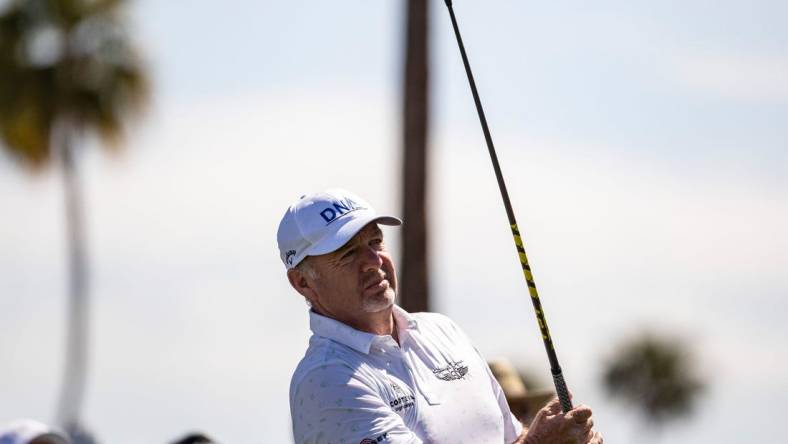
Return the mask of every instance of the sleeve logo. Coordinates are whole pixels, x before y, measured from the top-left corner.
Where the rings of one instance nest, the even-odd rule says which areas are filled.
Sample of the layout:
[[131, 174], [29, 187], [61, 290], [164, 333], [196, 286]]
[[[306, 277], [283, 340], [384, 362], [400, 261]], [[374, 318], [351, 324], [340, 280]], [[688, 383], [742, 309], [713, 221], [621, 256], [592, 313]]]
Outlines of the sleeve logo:
[[375, 438], [366, 438], [362, 440], [359, 444], [376, 444], [382, 442], [387, 439], [387, 432], [380, 435]]
[[395, 412], [399, 412], [405, 409], [414, 407], [415, 403], [415, 397], [407, 394], [404, 390], [395, 383], [389, 382], [395, 394], [395, 398], [390, 402], [390, 406]]

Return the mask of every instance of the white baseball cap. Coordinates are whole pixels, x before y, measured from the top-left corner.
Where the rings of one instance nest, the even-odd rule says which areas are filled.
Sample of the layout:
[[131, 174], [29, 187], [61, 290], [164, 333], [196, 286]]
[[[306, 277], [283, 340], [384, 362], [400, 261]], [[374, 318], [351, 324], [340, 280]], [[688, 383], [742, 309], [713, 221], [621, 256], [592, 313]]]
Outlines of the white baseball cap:
[[36, 439], [53, 444], [68, 444], [68, 439], [60, 432], [40, 422], [28, 419], [20, 419], [0, 427], [0, 443], [5, 444], [26, 444]]
[[394, 226], [401, 225], [402, 221], [394, 216], [379, 216], [371, 205], [356, 195], [343, 189], [335, 188], [303, 196], [288, 208], [279, 225], [277, 239], [281, 258], [287, 269], [293, 268], [306, 257], [330, 253], [340, 248], [365, 226], [372, 222]]

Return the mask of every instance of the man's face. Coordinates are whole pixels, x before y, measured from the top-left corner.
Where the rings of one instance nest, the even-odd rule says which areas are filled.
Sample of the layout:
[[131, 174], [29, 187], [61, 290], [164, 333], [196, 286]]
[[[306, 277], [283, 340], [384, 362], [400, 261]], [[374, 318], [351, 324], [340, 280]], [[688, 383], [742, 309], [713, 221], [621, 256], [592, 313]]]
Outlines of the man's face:
[[340, 249], [328, 254], [310, 257], [309, 261], [317, 276], [309, 281], [318, 297], [310, 302], [316, 310], [325, 315], [352, 324], [356, 320], [364, 319], [366, 314], [379, 312], [388, 308], [393, 304], [396, 293], [396, 274], [390, 255], [383, 242], [383, 234], [375, 222], [367, 225]]

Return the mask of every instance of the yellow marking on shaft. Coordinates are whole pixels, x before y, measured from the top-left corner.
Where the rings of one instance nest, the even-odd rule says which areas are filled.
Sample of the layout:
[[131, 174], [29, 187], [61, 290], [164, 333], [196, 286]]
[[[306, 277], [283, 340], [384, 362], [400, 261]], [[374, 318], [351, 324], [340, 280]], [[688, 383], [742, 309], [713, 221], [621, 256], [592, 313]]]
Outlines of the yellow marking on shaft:
[[534, 299], [538, 299], [538, 294], [536, 290], [534, 281], [525, 251], [522, 239], [519, 234], [519, 230], [516, 224], [512, 224], [510, 225], [515, 243], [518, 248], [518, 254], [523, 270], [524, 276], [528, 285], [529, 295]]

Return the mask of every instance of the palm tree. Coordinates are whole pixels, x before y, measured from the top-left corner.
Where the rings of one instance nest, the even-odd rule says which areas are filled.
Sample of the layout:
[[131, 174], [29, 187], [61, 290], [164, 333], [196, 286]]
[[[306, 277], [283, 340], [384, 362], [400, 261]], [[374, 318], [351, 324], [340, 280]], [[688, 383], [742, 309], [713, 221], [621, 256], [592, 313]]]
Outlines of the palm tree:
[[78, 426], [87, 375], [88, 301], [88, 276], [82, 196], [77, 165], [79, 157], [78, 142], [91, 133], [97, 134], [108, 148], [118, 146], [127, 119], [140, 113], [148, 96], [148, 82], [145, 72], [125, 30], [121, 9], [123, 0], [10, 0], [0, 14], [0, 146], [21, 166], [32, 173], [39, 173], [54, 165], [59, 166], [63, 174], [69, 262], [69, 296], [64, 377], [57, 412], [57, 421], [65, 427]]
[[404, 146], [403, 169], [403, 217], [406, 222], [402, 232], [402, 251], [400, 287], [398, 292], [401, 306], [411, 312], [427, 311], [429, 307], [428, 268], [428, 248], [427, 235], [428, 225], [426, 209], [428, 153], [427, 146], [429, 105], [428, 100], [428, 46], [428, 20], [429, 2], [425, 0], [408, 0], [407, 6], [406, 42], [403, 119], [404, 124], [403, 139]]
[[679, 339], [659, 337], [651, 334], [645, 334], [620, 345], [613, 357], [607, 362], [603, 376], [603, 386], [611, 397], [618, 398], [636, 408], [646, 423], [656, 429], [669, 421], [691, 414], [699, 395], [704, 390], [704, 383], [694, 368], [692, 356]]

